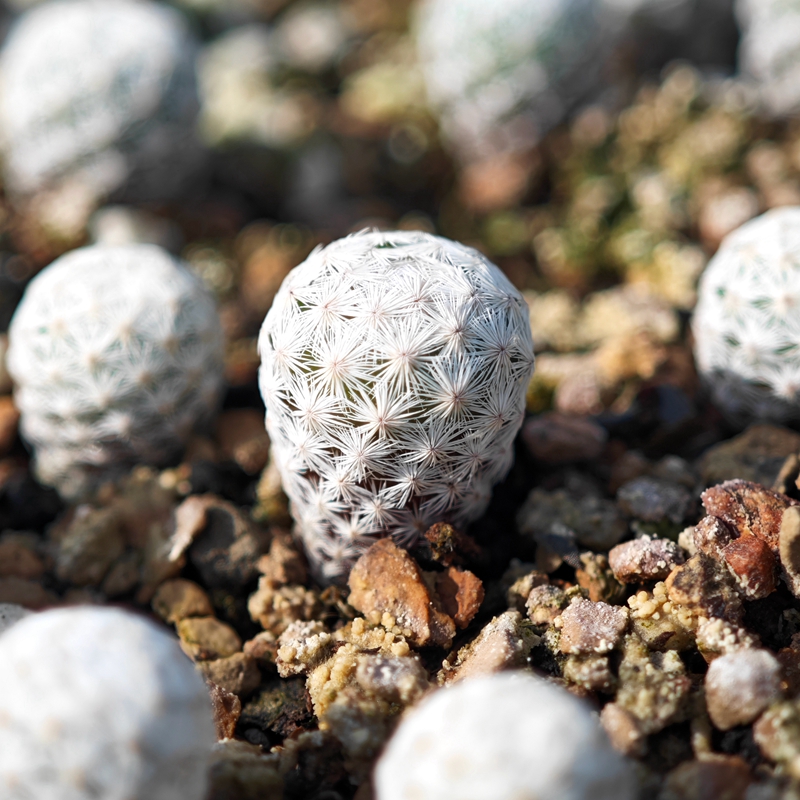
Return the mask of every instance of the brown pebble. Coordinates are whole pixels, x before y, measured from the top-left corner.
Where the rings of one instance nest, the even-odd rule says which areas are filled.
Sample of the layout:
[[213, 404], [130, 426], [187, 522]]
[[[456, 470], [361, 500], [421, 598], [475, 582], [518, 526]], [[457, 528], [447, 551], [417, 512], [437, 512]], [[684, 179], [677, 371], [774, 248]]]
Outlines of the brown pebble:
[[101, 585], [101, 591], [110, 598], [117, 597], [130, 593], [139, 583], [141, 576], [141, 552], [137, 550], [127, 550], [112, 564]]
[[80, 506], [65, 520], [66, 529], [61, 533], [55, 558], [55, 573], [60, 580], [79, 586], [98, 586], [103, 580], [113, 562], [123, 554], [125, 547], [120, 518], [115, 509]]
[[621, 544], [611, 549], [608, 555], [609, 564], [616, 578], [623, 583], [635, 583], [647, 581], [656, 581], [665, 579], [674, 568], [686, 561], [682, 551], [674, 542], [667, 539], [644, 536]]
[[231, 739], [234, 735], [236, 725], [241, 714], [242, 706], [241, 701], [237, 695], [210, 681], [208, 685], [216, 733], [218, 740]]
[[796, 597], [800, 597], [800, 508], [793, 506], [784, 510], [779, 536], [779, 550], [780, 558], [787, 584], [790, 590]]
[[242, 644], [241, 639], [233, 628], [213, 617], [209, 616], [188, 618], [179, 621], [176, 626], [183, 650], [194, 660], [208, 660], [227, 657], [241, 650]]
[[205, 678], [241, 698], [245, 698], [257, 689], [261, 681], [261, 674], [254, 659], [240, 652], [228, 656], [209, 661], [200, 662], [199, 666]]
[[791, 506], [800, 504], [786, 496], [768, 489], [758, 484], [741, 480], [732, 480], [708, 489], [701, 495], [701, 499], [708, 514], [718, 517], [735, 530], [739, 537], [749, 533], [756, 536], [768, 544], [774, 554], [778, 555], [780, 526], [784, 510]]
[[777, 659], [768, 650], [745, 648], [718, 657], [710, 664], [705, 680], [705, 691], [709, 715], [715, 726], [721, 730], [727, 730], [738, 725], [750, 724], [769, 706], [782, 697], [781, 668]]
[[609, 702], [603, 708], [600, 715], [600, 721], [610, 740], [613, 747], [625, 756], [640, 757], [644, 756], [647, 750], [647, 739], [637, 719], [626, 710], [614, 702]]
[[0, 396], [0, 456], [4, 456], [11, 448], [15, 442], [20, 414], [15, 406], [12, 398], [8, 396]]
[[307, 567], [304, 557], [294, 545], [290, 537], [285, 535], [273, 535], [268, 553], [260, 557], [256, 564], [258, 571], [266, 577], [276, 587], [288, 584], [305, 584], [307, 579]]
[[164, 621], [174, 624], [183, 619], [194, 617], [204, 617], [213, 616], [213, 608], [206, 592], [197, 584], [191, 581], [183, 579], [173, 579], [161, 584], [152, 600], [152, 608]]
[[522, 428], [522, 439], [533, 457], [541, 461], [552, 464], [595, 459], [603, 452], [607, 438], [607, 434], [604, 428], [588, 419], [581, 417], [575, 417], [555, 412], [550, 412], [528, 420]]
[[684, 564], [674, 569], [665, 582], [670, 601], [687, 607], [700, 616], [708, 618], [716, 617], [735, 623], [740, 623], [743, 613], [742, 602], [736, 589], [733, 578], [723, 566], [703, 553], [697, 553]]
[[59, 604], [59, 598], [53, 593], [47, 590], [38, 582], [15, 577], [0, 578], [0, 603], [10, 603], [34, 610], [38, 610]]
[[485, 595], [482, 581], [470, 571], [464, 570], [452, 566], [442, 573], [436, 573], [435, 582], [435, 591], [441, 603], [442, 610], [451, 617], [460, 629], [466, 628], [478, 611]]
[[734, 533], [728, 525], [716, 516], [705, 516], [692, 530], [692, 537], [695, 548], [718, 560], [723, 560], [722, 552], [725, 546], [735, 538]]
[[0, 539], [0, 578], [11, 577], [26, 579], [38, 579], [44, 574], [45, 566], [42, 560], [33, 547], [26, 536], [12, 533], [3, 535]]
[[764, 756], [772, 761], [780, 763], [791, 778], [796, 781], [800, 780], [800, 708], [796, 700], [789, 700], [774, 705], [763, 713], [753, 725], [753, 738]]
[[722, 553], [725, 562], [736, 577], [738, 586], [748, 600], [764, 598], [776, 590], [777, 583], [777, 570], [778, 562], [769, 545], [761, 539], [748, 534], [733, 540], [723, 548]]
[[744, 760], [737, 756], [714, 756], [713, 759], [687, 761], [677, 766], [667, 775], [662, 789], [658, 796], [659, 800], [716, 800], [745, 800], [748, 786], [752, 780], [750, 769]]
[[561, 613], [568, 601], [564, 590], [554, 585], [545, 584], [533, 588], [529, 594], [526, 604], [529, 618], [534, 625], [540, 628], [549, 627]]
[[[560, 617], [561, 635], [559, 645], [562, 653], [579, 655], [592, 653], [603, 654], [610, 652], [618, 645], [627, 628], [629, 619], [628, 610], [624, 607], [577, 598], [562, 613]], [[556, 626], [560, 626], [557, 619]]]
[[270, 442], [264, 426], [263, 414], [255, 409], [229, 409], [221, 413], [218, 419], [216, 437], [223, 455], [227, 458], [236, 462], [246, 474], [253, 475], [259, 473], [267, 463], [269, 454]]
[[407, 638], [418, 646], [432, 645], [448, 647], [455, 634], [455, 624], [449, 616], [435, 607], [418, 565], [410, 556], [390, 539], [382, 539], [371, 546], [358, 560], [351, 571], [348, 582], [350, 590], [348, 602], [369, 619], [380, 623], [384, 614], [389, 614], [400, 628], [408, 631]]

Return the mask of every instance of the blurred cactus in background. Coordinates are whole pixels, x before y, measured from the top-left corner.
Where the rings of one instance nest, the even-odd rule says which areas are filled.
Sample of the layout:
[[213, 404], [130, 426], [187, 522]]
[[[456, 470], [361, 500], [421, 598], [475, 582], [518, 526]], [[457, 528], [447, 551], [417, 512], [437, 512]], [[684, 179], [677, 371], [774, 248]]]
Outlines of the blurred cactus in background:
[[693, 323], [696, 363], [709, 388], [713, 401], [733, 423], [741, 425], [754, 419], [781, 421], [800, 418], [800, 313], [800, 206], [773, 210], [749, 222], [727, 237], [702, 276]]
[[195, 42], [180, 14], [160, 4], [130, 0], [52, 0], [25, 13], [14, 26], [0, 55], [0, 128], [4, 151], [5, 186], [18, 204], [39, 196], [39, 211], [52, 228], [79, 229], [98, 202], [109, 194], [137, 200], [162, 199], [175, 196], [199, 164], [200, 150], [194, 134], [198, 105], [194, 68]]
[[262, 361], [260, 382], [274, 454], [307, 554], [321, 579], [340, 579], [376, 537], [388, 534], [405, 546], [412, 545], [432, 523], [446, 519], [462, 525], [479, 517], [489, 503], [491, 487], [506, 474], [513, 460], [512, 444], [523, 417], [525, 392], [533, 366], [533, 352], [526, 303], [498, 268], [475, 251], [445, 239], [417, 232], [355, 234], [316, 251], [286, 278], [262, 327], [259, 344]]
[[213, 300], [196, 277], [164, 251], [152, 245], [96, 246], [77, 250], [57, 260], [31, 281], [12, 321], [9, 333], [8, 369], [15, 383], [15, 401], [21, 413], [21, 433], [34, 450], [37, 475], [45, 483], [57, 487], [64, 497], [78, 497], [91, 490], [98, 479], [106, 480], [137, 462], [164, 463], [177, 456], [195, 427], [209, 422], [219, 402], [222, 385], [222, 335]]

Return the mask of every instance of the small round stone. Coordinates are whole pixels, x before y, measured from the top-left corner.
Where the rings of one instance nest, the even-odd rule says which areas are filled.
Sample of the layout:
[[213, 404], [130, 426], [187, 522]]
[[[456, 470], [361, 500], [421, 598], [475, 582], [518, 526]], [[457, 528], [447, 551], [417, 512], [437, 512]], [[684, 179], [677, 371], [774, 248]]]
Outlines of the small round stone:
[[209, 695], [201, 677], [181, 651], [174, 638], [145, 619], [118, 609], [79, 607], [38, 613], [21, 621], [0, 637], [0, 793], [4, 800], [89, 800], [100, 797], [112, 800], [203, 800], [207, 789], [207, 759], [216, 738]]
[[706, 675], [705, 688], [709, 716], [716, 727], [723, 730], [753, 722], [767, 707], [781, 698], [782, 694], [780, 665], [776, 658], [764, 649], [741, 649], [719, 657], [712, 662]]
[[525, 673], [504, 673], [468, 680], [433, 694], [403, 721], [377, 765], [375, 776], [376, 800], [440, 800], [447, 797], [462, 800], [517, 800], [524, 797], [545, 800], [629, 800], [635, 796], [633, 775], [628, 765], [614, 750], [590, 708], [564, 690]]

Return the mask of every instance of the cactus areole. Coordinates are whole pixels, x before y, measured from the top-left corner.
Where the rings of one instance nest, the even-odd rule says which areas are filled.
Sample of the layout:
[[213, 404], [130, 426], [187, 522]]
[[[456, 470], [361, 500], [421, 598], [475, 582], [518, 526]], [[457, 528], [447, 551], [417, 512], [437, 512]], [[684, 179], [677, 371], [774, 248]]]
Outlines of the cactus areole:
[[266, 422], [276, 462], [292, 505], [297, 530], [319, 578], [341, 581], [354, 561], [376, 538], [389, 535], [402, 545], [409, 546], [435, 521], [446, 520], [462, 525], [478, 517], [488, 505], [492, 485], [506, 474], [513, 460], [512, 443], [523, 419], [525, 391], [535, 362], [526, 302], [499, 269], [476, 251], [446, 239], [421, 232], [362, 232], [317, 249], [286, 278], [262, 327], [259, 343], [261, 358], [260, 385], [267, 409]]

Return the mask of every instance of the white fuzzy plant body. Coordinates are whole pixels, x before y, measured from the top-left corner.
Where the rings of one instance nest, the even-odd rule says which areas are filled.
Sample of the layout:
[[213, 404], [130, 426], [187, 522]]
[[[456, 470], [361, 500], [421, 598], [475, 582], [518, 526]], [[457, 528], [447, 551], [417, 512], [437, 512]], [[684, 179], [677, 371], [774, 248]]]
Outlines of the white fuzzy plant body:
[[145, 619], [119, 609], [78, 607], [31, 614], [0, 635], [0, 795], [6, 800], [202, 800], [206, 797], [208, 756], [216, 739], [209, 696], [204, 682], [171, 635]]
[[476, 161], [501, 153], [528, 149], [582, 100], [586, 100], [600, 83], [604, 60], [614, 43], [619, 20], [605, 12], [598, 0], [427, 0], [419, 5], [415, 26], [417, 46], [430, 102], [439, 110], [443, 135], [464, 161]]
[[194, 130], [198, 106], [194, 69], [195, 43], [178, 11], [146, 0], [54, 0], [28, 11], [13, 27], [0, 55], [0, 133], [3, 141], [5, 185], [15, 195], [27, 196], [65, 182], [76, 181], [99, 198], [122, 187], [133, 198], [159, 198], [173, 193], [199, 159]]
[[613, 748], [589, 706], [565, 690], [531, 674], [508, 672], [473, 678], [434, 692], [404, 717], [377, 764], [375, 772], [376, 800], [439, 800], [444, 797], [465, 800], [519, 800], [524, 797], [539, 800], [632, 800], [636, 795], [633, 770]]
[[55, 261], [31, 281], [10, 324], [7, 366], [15, 384], [15, 401], [21, 413], [21, 433], [34, 450], [36, 471], [41, 481], [54, 486], [66, 497], [77, 497], [116, 469], [124, 469], [139, 461], [162, 464], [178, 454], [193, 429], [209, 419], [218, 406], [223, 380], [223, 345], [221, 329], [213, 298], [189, 268], [155, 245], [94, 246], [73, 251]]
[[758, 96], [766, 111], [776, 116], [784, 116], [796, 113], [800, 108], [800, 3], [795, 0], [737, 0], [736, 9], [742, 35], [738, 56], [740, 72], [754, 81], [758, 88]]
[[756, 419], [783, 421], [800, 418], [800, 207], [787, 207], [773, 210], [744, 224], [725, 239], [716, 255], [712, 258], [700, 280], [697, 305], [692, 324], [695, 343], [695, 358], [700, 375], [705, 381], [717, 406], [737, 425]]
[[524, 415], [524, 398], [534, 361], [528, 313], [524, 300], [499, 269], [476, 251], [446, 239], [420, 232], [362, 232], [316, 250], [286, 278], [262, 327], [259, 342], [261, 356], [260, 387], [267, 407], [266, 422], [276, 459], [299, 531], [313, 566], [324, 580], [340, 578], [376, 537], [391, 535], [399, 544], [410, 545], [433, 523], [442, 519], [464, 524], [478, 517], [488, 505], [492, 485], [506, 474], [513, 460], [512, 444]]

